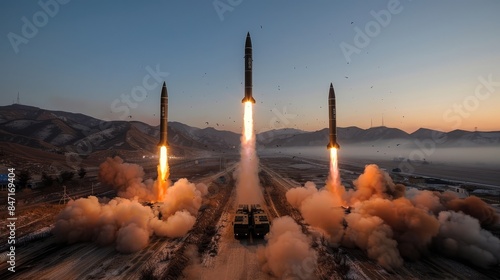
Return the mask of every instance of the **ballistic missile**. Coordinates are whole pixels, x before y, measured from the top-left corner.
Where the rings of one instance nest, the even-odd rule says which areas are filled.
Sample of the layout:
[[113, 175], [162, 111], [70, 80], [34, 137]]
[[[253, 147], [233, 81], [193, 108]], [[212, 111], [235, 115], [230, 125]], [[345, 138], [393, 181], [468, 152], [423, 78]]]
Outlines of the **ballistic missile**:
[[327, 149], [335, 148], [337, 149], [341, 148], [337, 142], [336, 121], [336, 103], [335, 94], [332, 83], [330, 85], [328, 101], [329, 115], [329, 144], [327, 145]]
[[160, 112], [160, 140], [158, 144], [158, 146], [167, 146], [168, 148], [167, 132], [168, 118], [168, 94], [166, 84], [164, 81], [161, 93]]
[[252, 96], [252, 45], [250, 35], [248, 31], [246, 38], [245, 47], [245, 57], [244, 55], [245, 63], [245, 95], [243, 99], [242, 98], [242, 103], [248, 102], [249, 101], [255, 104], [255, 100]]

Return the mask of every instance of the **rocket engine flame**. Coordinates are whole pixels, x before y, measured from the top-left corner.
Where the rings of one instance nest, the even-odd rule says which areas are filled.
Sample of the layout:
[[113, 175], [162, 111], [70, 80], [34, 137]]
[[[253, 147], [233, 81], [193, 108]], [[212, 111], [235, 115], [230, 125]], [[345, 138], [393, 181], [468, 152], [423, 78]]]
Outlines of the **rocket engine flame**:
[[164, 199], [166, 193], [167, 185], [167, 181], [169, 177], [168, 155], [166, 146], [161, 146], [160, 148], [160, 152], [158, 170], [158, 185], [159, 183], [158, 190], [158, 197], [160, 201]]
[[335, 148], [330, 148], [330, 174], [331, 180], [334, 186], [340, 185], [339, 175], [338, 164], [337, 153], [337, 149]]
[[255, 149], [255, 135], [253, 129], [253, 104], [250, 100], [244, 103], [244, 120], [241, 141], [241, 149], [240, 153], [241, 157], [239, 165], [235, 172], [237, 192], [237, 199], [239, 203], [250, 204], [261, 203], [263, 200], [262, 194], [259, 183], [258, 170], [259, 161]]
[[253, 138], [253, 121], [252, 102], [248, 101], [243, 104], [245, 104], [244, 113], [244, 138], [246, 142], [250, 142]]
[[341, 186], [339, 171], [338, 166], [338, 148], [329, 148], [330, 156], [329, 176], [326, 183], [326, 188], [333, 194], [335, 198], [341, 201], [342, 205], [346, 208], [348, 207], [347, 202], [343, 199], [343, 195], [345, 191], [344, 187]]

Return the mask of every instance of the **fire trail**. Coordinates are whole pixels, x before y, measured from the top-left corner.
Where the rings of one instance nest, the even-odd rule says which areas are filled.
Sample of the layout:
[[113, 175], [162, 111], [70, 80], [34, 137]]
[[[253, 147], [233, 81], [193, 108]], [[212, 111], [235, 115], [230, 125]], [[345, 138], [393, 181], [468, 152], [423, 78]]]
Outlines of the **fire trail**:
[[237, 181], [237, 199], [240, 204], [257, 204], [263, 201], [262, 193], [260, 187], [258, 173], [258, 169], [259, 161], [256, 153], [255, 146], [256, 139], [255, 138], [253, 123], [253, 104], [256, 104], [252, 94], [252, 45], [250, 35], [248, 32], [245, 42], [245, 61], [244, 65], [245, 73], [245, 94], [242, 103], [244, 104], [243, 127], [241, 141], [240, 162], [235, 174]]
[[160, 201], [164, 200], [166, 193], [166, 192], [168, 185], [167, 181], [169, 177], [168, 155], [168, 151], [166, 146], [161, 146], [160, 148], [160, 152], [158, 170], [158, 178], [157, 180], [159, 185], [158, 188], [158, 192], [157, 197], [159, 201]]
[[339, 173], [338, 166], [338, 150], [340, 147], [337, 141], [336, 114], [336, 101], [334, 88], [332, 82], [330, 85], [328, 98], [329, 124], [329, 142], [327, 148], [330, 153], [330, 166], [329, 175], [327, 183], [327, 188], [337, 197], [341, 199], [341, 190]]
[[161, 93], [160, 101], [160, 140], [158, 144], [160, 148], [160, 152], [158, 170], [158, 179], [157, 198], [160, 202], [165, 198], [166, 190], [168, 186], [167, 181], [169, 177], [168, 154], [167, 148], [169, 147], [167, 134], [168, 132], [168, 93], [165, 81], [164, 81]]

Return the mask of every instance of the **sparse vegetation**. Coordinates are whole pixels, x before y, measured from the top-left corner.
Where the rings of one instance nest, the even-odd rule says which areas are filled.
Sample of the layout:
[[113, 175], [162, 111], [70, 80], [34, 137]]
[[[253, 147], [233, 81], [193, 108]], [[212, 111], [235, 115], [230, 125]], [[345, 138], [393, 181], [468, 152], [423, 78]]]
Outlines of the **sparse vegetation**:
[[17, 183], [21, 188], [25, 188], [26, 187], [28, 183], [31, 178], [29, 171], [25, 170], [24, 170], [20, 172], [18, 176], [18, 183]]
[[71, 181], [74, 175], [74, 172], [70, 171], [62, 171], [59, 176], [59, 181], [62, 183], [69, 181]]
[[79, 178], [82, 179], [83, 179], [87, 172], [86, 171], [82, 166], [78, 172]]
[[155, 276], [154, 271], [155, 273], [155, 269], [154, 265], [149, 264], [149, 265], [145, 266], [147, 267], [141, 271], [141, 278], [139, 279], [146, 280], [155, 280], [159, 278]]
[[45, 187], [51, 187], [54, 182], [54, 178], [49, 175], [45, 172], [42, 172], [41, 178], [42, 186]]

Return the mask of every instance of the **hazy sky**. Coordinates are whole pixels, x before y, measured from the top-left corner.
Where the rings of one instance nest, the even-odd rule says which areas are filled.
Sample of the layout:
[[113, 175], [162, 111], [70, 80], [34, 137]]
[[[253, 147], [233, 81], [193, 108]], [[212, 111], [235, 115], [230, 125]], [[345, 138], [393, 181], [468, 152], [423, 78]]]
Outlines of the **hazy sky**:
[[[0, 81], [1, 105], [13, 104], [19, 91], [22, 104], [51, 109], [84, 113], [97, 118], [135, 120], [157, 125], [161, 86], [157, 81], [166, 80], [169, 93], [169, 120], [203, 128], [207, 126], [241, 132], [244, 71], [244, 43], [247, 30], [251, 33], [253, 45], [253, 91], [255, 100], [255, 124], [258, 131], [286, 127], [315, 130], [327, 127], [327, 99], [329, 84], [333, 82], [337, 97], [337, 122], [339, 126], [356, 126], [364, 128], [381, 125], [382, 115], [386, 126], [397, 127], [409, 132], [424, 127], [445, 130], [461, 129], [500, 130], [500, 1], [289, 1], [260, 1], [238, 0], [203, 1], [94, 1], [40, 0], [48, 6], [44, 8], [36, 1], [0, 1]], [[156, 78], [149, 73], [159, 72]]]

